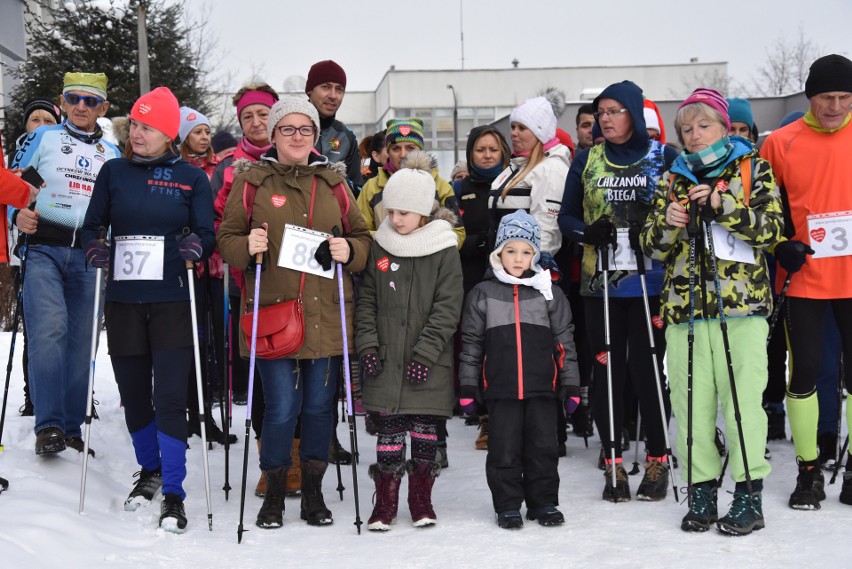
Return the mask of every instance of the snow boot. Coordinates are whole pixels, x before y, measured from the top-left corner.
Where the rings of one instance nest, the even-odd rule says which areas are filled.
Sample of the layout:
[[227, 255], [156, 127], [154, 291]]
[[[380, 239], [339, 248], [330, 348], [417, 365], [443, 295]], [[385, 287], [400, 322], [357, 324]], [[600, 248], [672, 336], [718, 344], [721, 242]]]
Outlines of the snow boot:
[[475, 442], [475, 448], [478, 450], [488, 450], [488, 415], [482, 415], [479, 419], [480, 430]]
[[537, 520], [541, 526], [554, 526], [563, 524], [565, 520], [563, 515], [553, 504], [548, 504], [537, 508], [527, 510], [527, 519], [532, 521]]
[[182, 499], [176, 494], [166, 493], [161, 506], [161, 514], [159, 520], [159, 527], [168, 532], [175, 533], [184, 533], [187, 525], [187, 520]]
[[[224, 432], [220, 429], [211, 415], [212, 411], [208, 411], [205, 420], [205, 434], [208, 442], [214, 442], [224, 446], [226, 437]], [[188, 438], [195, 436], [201, 436], [200, 425], [200, 418], [190, 410], [190, 417], [188, 421]], [[238, 438], [236, 434], [230, 434], [227, 436], [229, 445], [237, 444]]]
[[0, 477], [0, 493], [7, 490], [9, 485], [8, 481], [4, 478]]
[[29, 416], [34, 416], [34, 410], [33, 405], [31, 400], [27, 397], [23, 405], [19, 409], [20, 416], [26, 417]]
[[350, 452], [343, 448], [337, 437], [336, 431], [333, 431], [329, 449], [329, 463], [343, 465], [350, 465], [352, 460], [352, 456]]
[[767, 433], [767, 441], [778, 440], [786, 440], [786, 435], [785, 429], [786, 425], [786, 414], [783, 408], [777, 409], [765, 404], [764, 409], [767, 415], [768, 428]]
[[[261, 470], [261, 475], [256, 485], [255, 492], [254, 492], [257, 497], [264, 498], [266, 494], [267, 489], [266, 480]], [[261, 439], [258, 437], [257, 442], [258, 453], [260, 456], [261, 446]]]
[[367, 529], [375, 531], [387, 531], [396, 519], [398, 511], [400, 484], [405, 471], [405, 465], [401, 464], [389, 466], [376, 464], [371, 465], [368, 470], [368, 474], [375, 483], [376, 487], [373, 510], [368, 522]]
[[[79, 436], [75, 436], [73, 437], [67, 437], [65, 440], [66, 447], [76, 450], [81, 454], [84, 450], [84, 440]], [[88, 449], [88, 453], [93, 459], [96, 455], [95, 451], [91, 447], [90, 446]]]
[[133, 475], [139, 477], [124, 504], [124, 511], [134, 511], [140, 507], [149, 505], [160, 492], [162, 487], [162, 481], [161, 470], [150, 471], [143, 469]]
[[797, 459], [799, 470], [796, 487], [789, 499], [789, 506], [794, 509], [807, 510], [817, 510], [821, 507], [819, 502], [826, 498], [824, 487], [824, 476], [820, 468], [818, 459], [811, 461], [805, 461], [798, 457]]
[[749, 495], [745, 482], [737, 482], [734, 494], [734, 499], [729, 512], [717, 521], [717, 529], [723, 533], [738, 536], [745, 535], [765, 527], [765, 523], [762, 511], [762, 480], [753, 480], [752, 485], [753, 494]]
[[431, 501], [431, 493], [434, 482], [441, 470], [440, 464], [433, 461], [424, 462], [409, 460], [406, 465], [409, 474], [408, 495], [409, 508], [414, 526], [419, 527], [434, 525], [437, 519]]
[[283, 524], [283, 513], [285, 508], [284, 499], [284, 494], [287, 478], [287, 467], [281, 467], [273, 469], [261, 471], [265, 481], [266, 490], [263, 503], [257, 516], [256, 523], [257, 526], [265, 529], [271, 529], [280, 528]]
[[307, 521], [308, 525], [321, 526], [333, 524], [332, 512], [325, 505], [321, 487], [323, 478], [328, 466], [327, 462], [316, 460], [304, 460], [302, 464], [302, 486], [301, 519]]
[[819, 454], [818, 458], [821, 468], [828, 470], [833, 469], [837, 459], [837, 432], [825, 432], [818, 434], [817, 442], [819, 450]]
[[519, 510], [506, 510], [497, 514], [497, 523], [500, 528], [507, 529], [519, 529], [523, 527], [523, 519]]
[[41, 430], [36, 434], [35, 451], [36, 455], [47, 455], [59, 453], [66, 449], [65, 437], [63, 431], [54, 427], [49, 427]]
[[291, 465], [288, 470], [285, 493], [286, 496], [291, 497], [298, 496], [301, 492], [302, 481], [301, 476], [301, 460], [299, 452], [300, 446], [300, 439], [294, 439], [291, 449]]
[[852, 505], [852, 471], [846, 470], [843, 474], [843, 482], [839, 499], [841, 503], [848, 505]]
[[688, 532], [705, 532], [709, 530], [711, 525], [717, 521], [717, 484], [716, 480], [712, 480], [694, 485], [691, 492], [690, 501], [690, 509], [682, 520], [681, 529]]
[[665, 499], [668, 488], [669, 478], [669, 467], [668, 463], [661, 460], [662, 457], [655, 457], [649, 459], [645, 466], [645, 473], [636, 493], [637, 500], [646, 501], [659, 501]]
[[621, 463], [616, 463], [616, 485], [613, 489], [612, 482], [612, 465], [606, 465], [605, 475], [605, 486], [602, 496], [603, 500], [613, 502], [625, 502], [631, 500], [628, 476], [626, 471]]

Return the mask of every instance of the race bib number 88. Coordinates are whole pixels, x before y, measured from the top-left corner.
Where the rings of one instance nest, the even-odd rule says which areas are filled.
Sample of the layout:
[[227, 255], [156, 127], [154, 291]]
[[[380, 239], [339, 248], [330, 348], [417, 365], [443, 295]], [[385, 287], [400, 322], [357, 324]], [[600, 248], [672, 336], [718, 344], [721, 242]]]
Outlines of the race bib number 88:
[[286, 224], [284, 234], [282, 238], [278, 262], [280, 267], [316, 275], [330, 279], [334, 278], [334, 265], [326, 272], [314, 257], [318, 246], [331, 235], [295, 225]]
[[162, 280], [164, 263], [164, 236], [120, 236], [114, 238], [115, 254], [115, 260], [113, 270], [113, 279], [117, 281], [126, 280]]

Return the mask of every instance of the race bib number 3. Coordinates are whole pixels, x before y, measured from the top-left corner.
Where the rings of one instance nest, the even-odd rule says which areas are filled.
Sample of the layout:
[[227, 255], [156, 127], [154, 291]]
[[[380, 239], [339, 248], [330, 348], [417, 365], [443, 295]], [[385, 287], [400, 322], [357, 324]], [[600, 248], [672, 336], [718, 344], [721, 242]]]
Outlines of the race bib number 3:
[[[638, 271], [638, 265], [635, 253], [630, 246], [628, 228], [617, 228], [617, 247], [613, 253], [611, 245], [609, 248], [609, 265], [607, 270]], [[652, 267], [652, 261], [647, 256], [643, 256], [644, 260], [645, 269], [649, 271]], [[598, 264], [600, 271], [600, 258]]]
[[850, 248], [850, 236], [852, 236], [852, 211], [844, 211], [825, 214], [817, 214], [808, 216], [808, 232], [811, 247], [814, 251], [813, 258], [846, 256], [852, 254], [852, 248]]
[[[753, 248], [745, 242], [740, 239], [719, 224], [711, 222], [711, 231], [715, 254], [718, 258], [730, 261], [751, 264], [756, 264], [755, 252]], [[705, 245], [709, 250], [709, 245]]]
[[164, 236], [120, 236], [114, 238], [115, 254], [115, 260], [113, 270], [113, 277], [114, 281], [129, 280], [162, 280], [164, 263]]
[[286, 224], [282, 239], [278, 262], [280, 267], [316, 275], [330, 279], [334, 278], [334, 265], [326, 272], [314, 257], [317, 247], [331, 235], [295, 225]]

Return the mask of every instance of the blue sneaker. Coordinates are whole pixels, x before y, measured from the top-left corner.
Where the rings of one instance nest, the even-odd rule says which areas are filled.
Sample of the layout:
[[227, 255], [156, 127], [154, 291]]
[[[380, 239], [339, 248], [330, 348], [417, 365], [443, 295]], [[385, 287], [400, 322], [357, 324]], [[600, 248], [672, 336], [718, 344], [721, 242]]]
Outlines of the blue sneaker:
[[507, 510], [497, 514], [497, 522], [498, 526], [504, 529], [520, 529], [523, 525], [523, 519], [519, 510]]

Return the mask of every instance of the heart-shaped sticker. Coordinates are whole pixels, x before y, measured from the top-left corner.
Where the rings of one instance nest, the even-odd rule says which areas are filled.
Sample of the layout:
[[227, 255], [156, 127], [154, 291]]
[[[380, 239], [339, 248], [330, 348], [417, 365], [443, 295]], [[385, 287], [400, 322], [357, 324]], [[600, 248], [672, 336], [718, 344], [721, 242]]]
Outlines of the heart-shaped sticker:
[[271, 198], [272, 204], [277, 208], [279, 208], [283, 206], [286, 202], [286, 196], [277, 195], [273, 194]]
[[193, 121], [197, 119], [197, 117], [195, 113], [190, 113], [186, 118], [187, 121]]
[[820, 243], [824, 240], [826, 233], [825, 228], [816, 228], [818, 229], [811, 230], [810, 233], [811, 238]]
[[139, 110], [140, 114], [144, 115], [151, 111], [151, 107], [145, 103], [140, 103], [139, 107], [138, 111]]
[[652, 318], [652, 325], [656, 328], [662, 330], [664, 326], [664, 321], [658, 315], [654, 315]]
[[601, 352], [595, 356], [595, 359], [601, 364], [606, 366], [608, 361], [607, 355], [607, 351], [603, 351]]
[[407, 136], [409, 135], [411, 131], [411, 127], [408, 125], [403, 125], [399, 127], [399, 131], [403, 136]]
[[390, 267], [391, 269], [391, 271], [397, 271], [400, 267], [400, 265], [396, 263], [391, 263]]
[[376, 262], [376, 265], [379, 270], [383, 272], [387, 272], [390, 262], [388, 257], [383, 257]]

